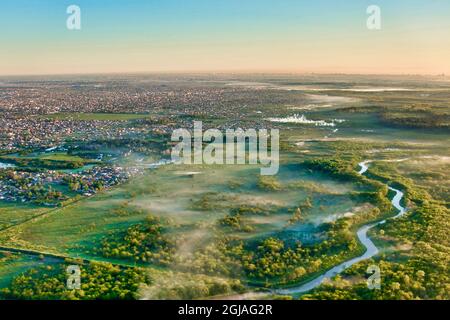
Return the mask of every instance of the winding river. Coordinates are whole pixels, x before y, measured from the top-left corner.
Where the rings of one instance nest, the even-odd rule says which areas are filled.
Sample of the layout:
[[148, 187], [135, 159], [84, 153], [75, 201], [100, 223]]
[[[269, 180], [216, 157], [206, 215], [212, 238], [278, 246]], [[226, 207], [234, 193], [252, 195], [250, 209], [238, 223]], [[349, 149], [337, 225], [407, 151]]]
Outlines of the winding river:
[[[275, 290], [274, 293], [286, 295], [293, 294], [303, 293], [311, 290], [322, 284], [325, 279], [330, 279], [358, 262], [368, 259], [378, 254], [379, 250], [368, 236], [367, 234], [369, 230], [378, 225], [384, 224], [387, 220], [383, 220], [378, 222], [372, 223], [361, 227], [357, 232], [357, 236], [360, 242], [365, 246], [366, 250], [364, 254], [360, 256], [346, 261], [336, 266], [314, 279], [306, 283], [299, 286], [286, 289]], [[398, 210], [398, 214], [390, 219], [395, 219], [405, 214], [407, 210], [400, 203], [404, 195], [401, 191], [391, 187], [387, 187], [392, 191], [396, 193], [390, 203]], [[369, 168], [369, 164], [374, 161], [368, 160], [359, 163], [360, 168], [359, 174], [364, 174]]]

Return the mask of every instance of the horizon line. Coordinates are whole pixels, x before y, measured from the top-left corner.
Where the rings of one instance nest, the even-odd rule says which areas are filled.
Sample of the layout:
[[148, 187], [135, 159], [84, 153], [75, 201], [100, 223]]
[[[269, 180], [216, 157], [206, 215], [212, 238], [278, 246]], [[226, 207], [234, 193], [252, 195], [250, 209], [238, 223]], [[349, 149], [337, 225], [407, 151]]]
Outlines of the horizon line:
[[448, 78], [450, 75], [444, 72], [440, 73], [375, 73], [353, 72], [326, 72], [304, 71], [271, 70], [243, 70], [181, 70], [177, 71], [173, 70], [161, 71], [122, 71], [100, 72], [61, 73], [32, 73], [10, 74], [0, 74], [0, 77], [35, 77], [70, 76], [77, 76], [128, 75], [179, 75], [183, 74], [190, 75], [196, 74], [201, 75], [219, 75], [217, 74], [227, 75], [235, 74], [250, 75], [329, 75], [366, 76], [407, 76], [430, 77], [441, 77]]

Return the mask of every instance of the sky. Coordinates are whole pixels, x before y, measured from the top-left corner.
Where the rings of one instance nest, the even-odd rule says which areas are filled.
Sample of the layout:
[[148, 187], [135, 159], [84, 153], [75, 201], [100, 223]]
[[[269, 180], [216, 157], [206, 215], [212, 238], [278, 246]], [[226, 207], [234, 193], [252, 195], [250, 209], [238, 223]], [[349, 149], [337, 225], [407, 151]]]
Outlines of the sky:
[[[450, 74], [450, 0], [214, 0], [0, 0], [0, 75], [112, 73], [159, 72], [258, 72], [396, 74]], [[66, 10], [69, 5], [78, 5], [81, 10], [81, 30], [69, 30], [66, 26], [67, 15]], [[369, 16], [366, 11], [368, 6], [375, 4], [381, 8], [381, 30], [369, 30], [365, 24]]]

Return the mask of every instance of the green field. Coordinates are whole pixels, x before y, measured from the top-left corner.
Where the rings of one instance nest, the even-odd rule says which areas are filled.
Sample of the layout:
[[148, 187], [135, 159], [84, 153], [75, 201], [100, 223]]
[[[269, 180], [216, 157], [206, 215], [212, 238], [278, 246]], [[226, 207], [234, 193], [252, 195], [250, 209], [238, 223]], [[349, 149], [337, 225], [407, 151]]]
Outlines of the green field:
[[[103, 163], [143, 169], [142, 173], [119, 185], [61, 207], [51, 209], [23, 204], [1, 203], [0, 211], [0, 246], [31, 251], [16, 254], [0, 266], [1, 286], [13, 289], [4, 292], [5, 297], [25, 298], [32, 292], [38, 297], [65, 298], [84, 298], [61, 287], [66, 262], [45, 262], [54, 254], [65, 257], [86, 259], [75, 263], [82, 265], [90, 282], [86, 289], [90, 297], [106, 297], [98, 292], [103, 286], [116, 298], [144, 298], [171, 299], [237, 295], [297, 286], [365, 252], [355, 233], [362, 227], [387, 218], [386, 223], [375, 226], [368, 234], [379, 249], [379, 253], [350, 267], [310, 292], [291, 294], [289, 298], [312, 299], [448, 299], [449, 269], [449, 196], [450, 144], [448, 138], [450, 107], [450, 87], [446, 84], [414, 80], [393, 80], [392, 86], [408, 87], [408, 91], [343, 91], [350, 86], [368, 86], [371, 80], [380, 85], [380, 79], [350, 78], [346, 82], [329, 84], [335, 90], [296, 90], [303, 80], [269, 80], [275, 88], [253, 92], [250, 83], [237, 99], [233, 88], [227, 106], [219, 105], [212, 116], [198, 111], [206, 126], [231, 126], [239, 118], [243, 127], [261, 125], [278, 128], [281, 134], [280, 169], [275, 177], [261, 177], [258, 165], [164, 165], [156, 169], [150, 167], [170, 146], [164, 134], [146, 145], [142, 136], [130, 135], [123, 139], [83, 142], [76, 156], [61, 152], [6, 156], [14, 159], [85, 164], [91, 161], [82, 154], [97, 154], [102, 147], [114, 154]], [[60, 113], [44, 117], [61, 120], [103, 120], [120, 121], [149, 118], [152, 114], [102, 113]], [[373, 291], [366, 287], [367, 267], [374, 264], [383, 268], [382, 289]], [[185, 110], [177, 114], [177, 106], [171, 106], [164, 124], [175, 122], [180, 127], [196, 117]], [[394, 194], [387, 186], [396, 188], [404, 193], [400, 203], [409, 211], [397, 220], [388, 219], [397, 213], [390, 203]], [[94, 277], [119, 279], [132, 289], [96, 284]], [[369, 170], [363, 175], [358, 174], [359, 162], [371, 160]], [[39, 290], [39, 285], [49, 279], [54, 286], [44, 293]], [[207, 83], [212, 87], [226, 90], [228, 81]], [[291, 121], [294, 114], [305, 114], [308, 121]], [[66, 186], [57, 186], [57, 190], [67, 194]], [[245, 108], [234, 108], [243, 101], [247, 102]], [[275, 297], [268, 292], [264, 297]]]
[[42, 214], [46, 212], [51, 209], [41, 207], [30, 204], [7, 203], [3, 202], [2, 204], [0, 201], [0, 229], [4, 229], [20, 223], [27, 220], [31, 218]]

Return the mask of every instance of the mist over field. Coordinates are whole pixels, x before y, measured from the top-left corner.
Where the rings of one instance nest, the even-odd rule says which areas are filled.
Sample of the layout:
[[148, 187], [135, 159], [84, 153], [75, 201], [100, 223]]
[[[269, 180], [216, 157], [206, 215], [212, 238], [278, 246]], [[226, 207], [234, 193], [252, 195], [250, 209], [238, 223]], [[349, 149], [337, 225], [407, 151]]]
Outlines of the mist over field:
[[[297, 299], [434, 299], [449, 298], [446, 288], [448, 273], [448, 225], [450, 85], [441, 78], [334, 76], [255, 75], [235, 76], [142, 75], [122, 77], [120, 87], [114, 86], [115, 80], [98, 77], [49, 82], [32, 79], [17, 87], [9, 79], [0, 86], [2, 108], [16, 110], [4, 119], [9, 125], [3, 127], [0, 194], [1, 294], [3, 298], [102, 299], [167, 299], [228, 298], [239, 299], [287, 297]], [[171, 132], [178, 128], [193, 129], [193, 119], [201, 119], [204, 128], [264, 128], [280, 130], [280, 169], [275, 176], [260, 176], [260, 164], [223, 165], [215, 164], [178, 165], [170, 162]], [[65, 288], [66, 267], [74, 264], [81, 267], [81, 287], [77, 290]], [[383, 277], [380, 289], [373, 290], [367, 287], [368, 266], [382, 267]], [[41, 128], [39, 136], [24, 135], [31, 127]], [[21, 96], [20, 101], [13, 97], [14, 91]]]
[[[175, 300], [174, 304], [153, 301], [151, 309], [160, 305], [164, 314], [188, 317], [279, 315], [283, 311], [303, 315], [305, 305], [315, 308], [313, 313], [334, 308], [318, 308], [307, 300], [450, 300], [449, 188], [450, 156], [450, 2], [445, 0], [369, 1], [177, 0], [152, 1], [136, 0], [95, 0], [57, 1], [1, 0], [0, 11], [0, 300]], [[203, 300], [259, 300], [216, 305]], [[369, 310], [387, 313], [372, 302]], [[276, 300], [295, 300], [278, 306]]]

